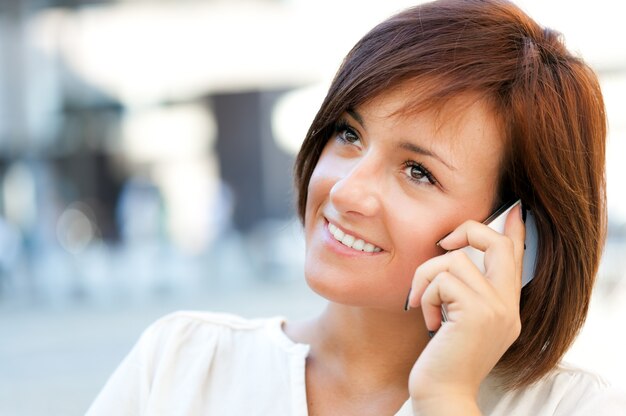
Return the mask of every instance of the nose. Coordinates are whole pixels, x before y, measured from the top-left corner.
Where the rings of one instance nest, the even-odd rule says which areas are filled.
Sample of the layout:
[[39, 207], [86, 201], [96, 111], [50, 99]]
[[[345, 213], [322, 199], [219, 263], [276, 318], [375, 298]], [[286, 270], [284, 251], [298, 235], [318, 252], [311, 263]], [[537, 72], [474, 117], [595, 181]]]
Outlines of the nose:
[[380, 191], [382, 186], [383, 171], [381, 162], [377, 161], [375, 157], [364, 156], [353, 164], [346, 172], [343, 176], [339, 178], [331, 188], [329, 197], [331, 202], [337, 210], [344, 214], [350, 213], [365, 216], [374, 216], [381, 210], [381, 195]]

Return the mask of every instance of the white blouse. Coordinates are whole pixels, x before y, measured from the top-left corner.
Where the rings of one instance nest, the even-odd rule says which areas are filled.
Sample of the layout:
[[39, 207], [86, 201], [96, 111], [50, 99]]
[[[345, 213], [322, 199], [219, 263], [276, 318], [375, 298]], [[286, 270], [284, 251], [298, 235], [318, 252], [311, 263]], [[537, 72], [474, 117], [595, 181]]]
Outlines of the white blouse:
[[[110, 378], [88, 411], [86, 416], [163, 415], [215, 415], [236, 416], [241, 415], [306, 416], [305, 360], [310, 346], [292, 342], [281, 329], [284, 319], [280, 317], [249, 320], [232, 315], [198, 312], [178, 312], [162, 318], [150, 326]], [[478, 403], [483, 414], [496, 416], [525, 415], [626, 415], [626, 397], [608, 386], [603, 380], [593, 374], [562, 365], [540, 381], [524, 389], [502, 392], [488, 378], [481, 386]], [[413, 414], [408, 400], [394, 416], [409, 416]]]

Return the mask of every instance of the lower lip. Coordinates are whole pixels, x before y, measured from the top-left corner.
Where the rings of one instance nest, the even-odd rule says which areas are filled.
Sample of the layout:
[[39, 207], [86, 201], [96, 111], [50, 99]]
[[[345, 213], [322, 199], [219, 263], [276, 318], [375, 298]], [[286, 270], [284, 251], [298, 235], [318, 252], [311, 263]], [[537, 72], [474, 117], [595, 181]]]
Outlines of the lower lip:
[[370, 257], [382, 254], [385, 251], [375, 252], [366, 252], [358, 250], [353, 249], [343, 244], [334, 238], [334, 237], [330, 232], [328, 228], [328, 221], [325, 220], [323, 226], [323, 240], [326, 246], [332, 251], [343, 256], [354, 257]]

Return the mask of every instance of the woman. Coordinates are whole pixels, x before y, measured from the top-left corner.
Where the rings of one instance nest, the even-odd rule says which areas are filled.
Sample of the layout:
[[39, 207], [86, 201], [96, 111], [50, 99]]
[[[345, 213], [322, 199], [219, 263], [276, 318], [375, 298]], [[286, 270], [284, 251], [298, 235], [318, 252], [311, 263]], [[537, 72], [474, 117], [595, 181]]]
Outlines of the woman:
[[[511, 3], [503, 1], [439, 1], [412, 8], [385, 21], [361, 39], [345, 59], [303, 143], [295, 168], [299, 212], [306, 236], [305, 276], [310, 287], [330, 302], [320, 317], [305, 323], [285, 322], [279, 318], [252, 321], [220, 314], [180, 313], [168, 316], [150, 327], [104, 388], [88, 414], [352, 415], [527, 414], [619, 414], [626, 409], [626, 402], [593, 375], [559, 364], [584, 322], [604, 240], [606, 226], [604, 164], [606, 127], [602, 96], [594, 72], [566, 50], [556, 32], [542, 28]], [[521, 289], [525, 234], [524, 209], [530, 209], [538, 226], [538, 251], [534, 281]], [[507, 217], [503, 235], [480, 223], [512, 196], [521, 199], [524, 208], [515, 207]], [[459, 249], [469, 245], [485, 253], [484, 274]], [[448, 321], [442, 325], [441, 308], [446, 308]]]

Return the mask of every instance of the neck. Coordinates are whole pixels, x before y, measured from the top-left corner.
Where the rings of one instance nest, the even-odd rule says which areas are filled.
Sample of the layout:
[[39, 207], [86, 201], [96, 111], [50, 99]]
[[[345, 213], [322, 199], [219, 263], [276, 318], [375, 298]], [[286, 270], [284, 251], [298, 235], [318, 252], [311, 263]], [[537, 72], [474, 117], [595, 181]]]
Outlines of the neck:
[[354, 307], [330, 303], [324, 312], [316, 319], [305, 324], [297, 325], [285, 329], [288, 335], [297, 341], [307, 343], [311, 346], [310, 362], [329, 374], [334, 374], [337, 380], [344, 379], [352, 386], [365, 390], [374, 390], [386, 387], [406, 388], [411, 368], [426, 345], [429, 339], [420, 310], [392, 312]]

